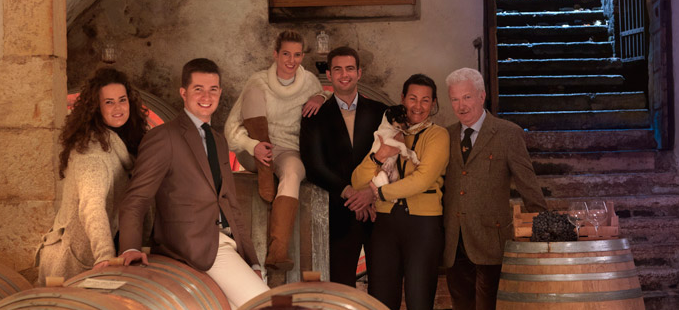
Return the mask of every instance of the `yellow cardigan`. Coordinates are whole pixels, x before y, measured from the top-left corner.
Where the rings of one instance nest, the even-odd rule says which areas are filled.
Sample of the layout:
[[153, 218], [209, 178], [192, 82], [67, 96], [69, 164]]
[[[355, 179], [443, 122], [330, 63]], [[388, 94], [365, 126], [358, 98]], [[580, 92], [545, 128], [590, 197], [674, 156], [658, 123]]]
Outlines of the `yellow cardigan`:
[[[450, 138], [446, 129], [434, 124], [421, 133], [414, 150], [421, 163], [416, 167], [409, 160], [406, 165], [405, 177], [393, 183], [385, 185], [379, 188], [384, 200], [379, 199], [376, 203], [377, 212], [390, 213], [394, 204], [392, 200], [406, 198], [410, 215], [431, 216], [442, 215], [442, 208], [441, 199], [442, 195], [441, 188], [449, 159], [450, 145]], [[352, 186], [357, 189], [365, 189], [374, 176], [380, 171], [380, 167], [372, 161], [369, 154], [355, 170], [352, 175]], [[405, 137], [405, 145], [410, 149], [416, 135], [409, 135]], [[436, 191], [431, 193], [424, 193], [428, 191]]]

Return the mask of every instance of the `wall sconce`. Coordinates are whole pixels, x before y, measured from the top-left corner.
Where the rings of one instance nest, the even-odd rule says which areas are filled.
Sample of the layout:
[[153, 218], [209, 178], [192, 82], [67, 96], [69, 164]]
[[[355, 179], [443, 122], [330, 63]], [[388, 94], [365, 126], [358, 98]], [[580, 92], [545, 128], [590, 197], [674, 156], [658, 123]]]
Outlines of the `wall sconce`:
[[316, 49], [318, 56], [322, 60], [316, 61], [316, 66], [319, 72], [319, 74], [324, 75], [328, 68], [327, 62], [325, 58], [330, 51], [330, 42], [329, 37], [324, 31], [320, 31], [316, 38]]
[[108, 64], [112, 64], [116, 62], [116, 46], [113, 41], [109, 38], [109, 39], [105, 40], [102, 46], [101, 53], [101, 59], [104, 63]]

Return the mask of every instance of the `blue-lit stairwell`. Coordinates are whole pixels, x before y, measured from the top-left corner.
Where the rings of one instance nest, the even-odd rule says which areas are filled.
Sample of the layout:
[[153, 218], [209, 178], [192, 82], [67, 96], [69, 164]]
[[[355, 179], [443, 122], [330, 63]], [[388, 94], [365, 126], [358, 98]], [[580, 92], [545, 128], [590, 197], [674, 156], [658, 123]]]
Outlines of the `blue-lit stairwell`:
[[[499, 0], [497, 18], [500, 99], [498, 115], [510, 120], [531, 131], [593, 130], [636, 130], [641, 135], [650, 134], [650, 119], [644, 92], [645, 85], [629, 83], [629, 77], [624, 76], [622, 62], [615, 54], [612, 20], [605, 12], [600, 0], [556, 0]], [[654, 148], [652, 137], [646, 145], [631, 145], [622, 140], [620, 147], [624, 149]]]
[[645, 93], [647, 76], [644, 60], [636, 64], [623, 63], [616, 55], [613, 10], [619, 0], [496, 0], [499, 86], [499, 116], [517, 123], [526, 130], [526, 140], [539, 181], [549, 205], [557, 209], [566, 209], [569, 201], [580, 199], [602, 199], [613, 202], [620, 219], [621, 235], [630, 240], [644, 295], [647, 309], [679, 309], [679, 178], [672, 152], [657, 150]]

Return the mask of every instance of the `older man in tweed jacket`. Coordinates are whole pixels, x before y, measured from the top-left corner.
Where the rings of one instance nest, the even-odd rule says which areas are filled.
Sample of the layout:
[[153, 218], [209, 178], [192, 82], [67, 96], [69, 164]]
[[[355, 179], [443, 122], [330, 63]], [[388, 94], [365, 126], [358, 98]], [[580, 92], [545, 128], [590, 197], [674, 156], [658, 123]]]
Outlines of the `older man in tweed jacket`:
[[495, 304], [505, 241], [512, 238], [512, 215], [509, 205], [510, 183], [513, 180], [528, 210], [535, 211], [544, 210], [546, 206], [524, 142], [522, 129], [514, 123], [494, 117], [484, 109], [485, 91], [483, 79], [480, 73], [474, 69], [464, 68], [450, 74], [446, 80], [453, 109], [459, 121], [448, 128], [451, 140], [451, 152], [445, 180], [444, 209], [445, 244], [444, 261], [449, 288], [455, 309], [495, 309]]

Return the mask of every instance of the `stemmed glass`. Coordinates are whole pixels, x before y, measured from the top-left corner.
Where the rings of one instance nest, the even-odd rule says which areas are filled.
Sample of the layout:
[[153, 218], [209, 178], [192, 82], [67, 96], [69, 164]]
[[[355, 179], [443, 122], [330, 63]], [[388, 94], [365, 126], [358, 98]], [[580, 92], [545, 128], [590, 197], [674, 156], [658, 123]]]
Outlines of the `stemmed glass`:
[[592, 201], [587, 203], [586, 204], [587, 212], [586, 219], [591, 223], [592, 223], [595, 229], [595, 237], [599, 237], [598, 231], [598, 227], [605, 222], [608, 216], [608, 212], [605, 201]]
[[580, 237], [579, 229], [587, 218], [587, 208], [585, 202], [581, 201], [578, 201], [569, 203], [568, 212], [568, 218], [569, 222], [573, 224], [576, 228], [577, 236], [578, 240]]

